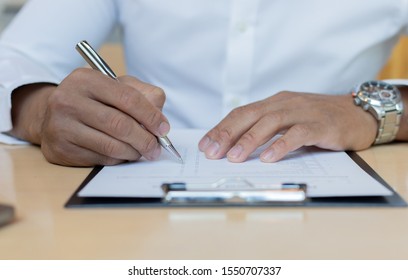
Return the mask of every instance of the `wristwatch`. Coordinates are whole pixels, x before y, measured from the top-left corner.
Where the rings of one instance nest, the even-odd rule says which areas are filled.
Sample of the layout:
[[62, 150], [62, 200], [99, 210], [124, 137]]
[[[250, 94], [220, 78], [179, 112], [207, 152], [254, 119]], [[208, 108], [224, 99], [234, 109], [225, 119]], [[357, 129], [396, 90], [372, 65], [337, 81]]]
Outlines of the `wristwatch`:
[[368, 81], [358, 85], [352, 93], [354, 98], [354, 102], [357, 106], [361, 106], [364, 110], [369, 112], [378, 120], [378, 131], [373, 145], [387, 143], [393, 141], [398, 131], [403, 111], [403, 104], [400, 91], [395, 86], [382, 81]]

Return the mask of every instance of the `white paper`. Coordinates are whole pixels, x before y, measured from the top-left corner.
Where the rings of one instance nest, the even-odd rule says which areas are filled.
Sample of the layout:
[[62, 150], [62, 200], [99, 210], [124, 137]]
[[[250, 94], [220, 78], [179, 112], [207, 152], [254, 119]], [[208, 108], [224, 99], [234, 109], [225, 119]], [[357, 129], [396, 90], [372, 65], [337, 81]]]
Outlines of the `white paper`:
[[79, 192], [79, 196], [86, 197], [162, 197], [161, 185], [163, 182], [212, 183], [224, 178], [244, 178], [255, 185], [278, 184], [286, 182], [307, 184], [307, 193], [308, 197], [353, 196], [385, 196], [392, 195], [391, 191], [374, 179], [363, 170], [344, 152], [336, 152], [323, 150], [313, 147], [305, 147], [289, 154], [281, 161], [274, 163], [263, 163], [258, 159], [263, 147], [254, 152], [246, 162], [240, 163], [230, 163], [227, 159], [213, 160], [206, 159], [203, 153], [198, 151], [198, 142], [205, 132], [200, 130], [173, 130], [169, 137], [182, 156], [184, 165], [163, 150], [160, 158], [154, 161], [147, 161], [143, 158], [138, 162], [130, 163], [104, 168]]
[[29, 142], [21, 140], [11, 136], [7, 135], [3, 133], [0, 133], [0, 143], [11, 145], [26, 145], [30, 144]]

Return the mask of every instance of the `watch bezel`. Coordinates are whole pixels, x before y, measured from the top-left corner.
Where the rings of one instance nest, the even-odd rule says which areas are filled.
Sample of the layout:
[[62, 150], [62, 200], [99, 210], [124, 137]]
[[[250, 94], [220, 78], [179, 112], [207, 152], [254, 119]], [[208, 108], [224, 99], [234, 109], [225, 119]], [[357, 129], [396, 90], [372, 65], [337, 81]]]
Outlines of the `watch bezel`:
[[376, 107], [388, 107], [388, 106], [392, 107], [401, 102], [401, 96], [398, 88], [391, 84], [381, 81], [368, 81], [359, 85], [355, 96], [363, 102]]
[[394, 140], [398, 131], [403, 111], [403, 105], [401, 93], [397, 87], [391, 84], [381, 81], [367, 81], [357, 86], [352, 93], [355, 105], [359, 106], [364, 110], [368, 112], [378, 120], [378, 129], [375, 141], [374, 141], [373, 145], [381, 144], [390, 142]]

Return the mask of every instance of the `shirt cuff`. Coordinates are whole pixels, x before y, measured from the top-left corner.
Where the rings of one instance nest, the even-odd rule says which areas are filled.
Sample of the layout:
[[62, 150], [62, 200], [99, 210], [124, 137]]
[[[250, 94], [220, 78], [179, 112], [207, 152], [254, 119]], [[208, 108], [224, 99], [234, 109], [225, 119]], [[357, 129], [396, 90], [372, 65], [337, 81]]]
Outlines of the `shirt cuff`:
[[383, 81], [393, 85], [396, 86], [408, 86], [408, 80], [406, 79], [387, 79], [383, 80]]
[[11, 96], [13, 91], [17, 88], [26, 85], [36, 83], [46, 83], [59, 84], [60, 80], [52, 74], [40, 64], [38, 64], [27, 58], [22, 56], [13, 56], [5, 58], [0, 56], [0, 142], [7, 143], [14, 142], [10, 144], [20, 144], [25, 142], [19, 140], [11, 141], [12, 137], [2, 133], [12, 130], [11, 105]]

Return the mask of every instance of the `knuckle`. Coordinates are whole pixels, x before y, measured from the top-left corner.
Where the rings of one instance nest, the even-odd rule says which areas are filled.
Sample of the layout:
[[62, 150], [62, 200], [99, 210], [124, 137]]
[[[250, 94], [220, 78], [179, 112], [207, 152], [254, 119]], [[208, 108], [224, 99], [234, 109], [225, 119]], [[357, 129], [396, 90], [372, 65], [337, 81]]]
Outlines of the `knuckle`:
[[310, 130], [309, 126], [308, 126], [304, 124], [298, 124], [292, 127], [294, 134], [301, 138], [306, 139], [307, 139], [310, 134]]
[[50, 146], [45, 144], [42, 144], [41, 146], [41, 150], [43, 155], [48, 162], [53, 163], [57, 163], [57, 157], [55, 153], [56, 152], [51, 151]]
[[124, 115], [120, 114], [113, 114], [115, 115], [111, 116], [108, 122], [109, 126], [109, 130], [113, 132], [116, 137], [123, 138], [127, 137], [130, 135], [132, 127], [129, 121]]
[[297, 95], [292, 98], [292, 102], [295, 104], [303, 104], [301, 105], [305, 108], [312, 108], [316, 106], [317, 105], [314, 100], [311, 99], [310, 96], [301, 95]]
[[157, 147], [158, 143], [156, 138], [152, 136], [150, 136], [146, 138], [141, 147], [139, 152], [142, 154], [146, 154], [152, 151]]
[[238, 117], [242, 116], [245, 112], [246, 107], [244, 106], [239, 106], [241, 107], [237, 107], [231, 110], [232, 111], [228, 114], [232, 117]]
[[85, 75], [89, 73], [90, 69], [84, 68], [75, 68], [77, 69], [73, 70], [69, 76], [69, 79], [78, 80], [82, 80], [84, 76]]
[[162, 113], [158, 110], [152, 110], [149, 114], [147, 118], [147, 121], [149, 125], [159, 125], [161, 121], [162, 117]]
[[57, 89], [56, 90], [53, 94], [52, 93], [48, 99], [47, 109], [52, 112], [62, 112], [66, 110], [71, 107], [68, 100], [67, 95]]
[[283, 153], [283, 152], [288, 150], [288, 143], [285, 137], [280, 137], [280, 138], [276, 140], [273, 144], [273, 145], [276, 149], [277, 152]]
[[62, 81], [61, 85], [62, 84], [65, 85], [65, 82], [76, 85], [77, 86], [81, 88], [82, 88], [89, 84], [89, 80], [90, 75], [95, 75], [95, 70], [87, 68], [78, 68], [74, 70]]
[[231, 111], [231, 117], [240, 118], [245, 117], [246, 119], [250, 119], [250, 120], [258, 118], [260, 113], [259, 106], [258, 108], [257, 103], [252, 103], [254, 104], [250, 104], [242, 106], [236, 108]]
[[277, 96], [281, 96], [287, 98], [288, 98], [292, 97], [296, 95], [297, 94], [291, 91], [284, 90], [282, 91], [281, 91], [275, 94]]
[[46, 143], [42, 143], [41, 148], [41, 150], [44, 156], [47, 161], [54, 164], [65, 165], [72, 165], [70, 158], [71, 154], [68, 151], [65, 144], [58, 142], [52, 141], [50, 141]]
[[163, 98], [163, 101], [165, 101], [166, 97], [165, 91], [161, 88], [160, 87], [154, 86], [151, 93], [152, 93], [161, 98]]
[[110, 157], [117, 157], [119, 153], [119, 148], [117, 144], [113, 140], [109, 140], [107, 141], [103, 141], [101, 144], [101, 150], [103, 155]]
[[79, 78], [83, 77], [84, 74], [92, 72], [93, 70], [89, 69], [91, 68], [79, 67], [81, 68], [77, 68], [72, 71], [71, 75]]
[[52, 122], [56, 122], [57, 120], [61, 120], [61, 118], [67, 119], [68, 118], [77, 118], [81, 113], [79, 108], [77, 102], [75, 102], [75, 98], [58, 89], [56, 89], [50, 96], [47, 101], [46, 115], [50, 120]]
[[121, 83], [131, 85], [135, 83], [139, 83], [139, 80], [135, 77], [128, 75], [123, 75], [119, 77], [118, 78], [118, 79]]
[[219, 142], [229, 144], [227, 143], [231, 143], [233, 140], [233, 131], [228, 127], [222, 127], [224, 128], [219, 128], [214, 131], [215, 133], [215, 137], [210, 137]]
[[121, 86], [120, 88], [119, 86], [117, 97], [118, 95], [119, 102], [121, 107], [125, 109], [125, 111], [126, 111], [131, 108], [134, 104], [138, 104], [139, 103], [139, 99], [138, 101], [139, 95], [137, 94], [132, 94], [130, 87], [126, 86]]
[[243, 143], [247, 143], [251, 145], [251, 146], [258, 143], [256, 135], [253, 131], [249, 131], [243, 135], [242, 136], [240, 140]]
[[270, 124], [279, 125], [283, 123], [287, 114], [287, 112], [283, 111], [272, 111], [274, 112], [270, 112], [263, 117], [266, 122], [266, 123]]

